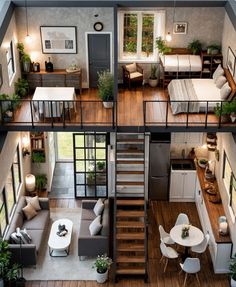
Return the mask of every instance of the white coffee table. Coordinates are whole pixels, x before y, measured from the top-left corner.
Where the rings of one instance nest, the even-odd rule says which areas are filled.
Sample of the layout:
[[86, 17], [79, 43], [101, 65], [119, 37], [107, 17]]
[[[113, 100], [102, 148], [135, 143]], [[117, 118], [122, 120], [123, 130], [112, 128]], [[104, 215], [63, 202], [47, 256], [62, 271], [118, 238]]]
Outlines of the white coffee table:
[[[67, 219], [60, 219], [55, 221], [52, 225], [48, 241], [49, 251], [50, 256], [55, 257], [64, 257], [69, 255], [69, 249], [71, 241], [72, 233], [73, 222], [71, 220]], [[58, 229], [59, 224], [64, 225], [68, 231], [66, 235], [61, 237], [57, 235]]]

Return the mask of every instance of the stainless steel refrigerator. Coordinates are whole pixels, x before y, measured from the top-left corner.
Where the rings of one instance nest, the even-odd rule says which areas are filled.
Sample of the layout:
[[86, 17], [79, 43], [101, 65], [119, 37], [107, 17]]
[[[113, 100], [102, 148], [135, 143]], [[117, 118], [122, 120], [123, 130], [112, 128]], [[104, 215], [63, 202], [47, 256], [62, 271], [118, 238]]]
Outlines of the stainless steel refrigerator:
[[167, 139], [167, 141], [151, 141], [150, 144], [149, 170], [149, 199], [160, 200], [169, 200], [169, 185], [170, 163], [170, 143]]

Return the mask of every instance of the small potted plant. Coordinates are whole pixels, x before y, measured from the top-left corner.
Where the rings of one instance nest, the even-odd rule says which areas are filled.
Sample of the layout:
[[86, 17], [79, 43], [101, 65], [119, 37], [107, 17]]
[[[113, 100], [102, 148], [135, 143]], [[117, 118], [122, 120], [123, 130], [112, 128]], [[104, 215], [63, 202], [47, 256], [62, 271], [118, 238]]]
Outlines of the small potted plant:
[[95, 172], [93, 171], [89, 171], [86, 175], [86, 181], [87, 185], [94, 185], [95, 183]]
[[24, 48], [24, 44], [22, 43], [18, 43], [17, 46], [17, 48], [19, 52], [20, 58], [20, 62], [21, 60], [23, 72], [28, 73], [30, 72], [31, 66], [31, 60], [30, 56], [26, 53], [25, 54]]
[[18, 78], [18, 80], [15, 84], [15, 94], [16, 94], [21, 98], [22, 98], [28, 95], [29, 90], [29, 86], [28, 81], [24, 79]]
[[111, 108], [113, 107], [114, 91], [114, 78], [112, 74], [108, 71], [101, 71], [103, 72], [98, 72], [98, 92], [99, 96], [103, 102], [104, 107], [107, 108]]
[[230, 121], [230, 115], [232, 112], [232, 106], [231, 102], [224, 102], [223, 104], [222, 102], [222, 106], [220, 103], [217, 103], [217, 105], [214, 109], [214, 113], [215, 113], [217, 117], [221, 117], [221, 121], [222, 123], [226, 123]]
[[190, 225], [185, 225], [182, 227], [182, 231], [181, 235], [182, 239], [186, 239], [184, 238], [189, 237], [189, 233]]
[[229, 268], [229, 274], [231, 278], [231, 287], [236, 287], [236, 252], [230, 261]]
[[156, 40], [156, 48], [157, 48], [159, 53], [163, 55], [167, 53], [171, 52], [172, 49], [166, 45], [166, 41], [161, 38], [163, 37], [157, 37]]
[[104, 171], [105, 169], [106, 164], [105, 161], [98, 161], [96, 165], [97, 166], [97, 170], [100, 171]]
[[38, 174], [40, 175], [36, 175], [35, 178], [35, 185], [37, 190], [40, 191], [44, 190], [46, 186], [47, 182], [47, 178], [46, 174]]
[[217, 44], [212, 44], [208, 46], [207, 49], [207, 54], [210, 54], [215, 55], [219, 53], [221, 49], [221, 46]]
[[112, 263], [112, 262], [111, 258], [107, 257], [104, 253], [104, 255], [98, 255], [96, 260], [93, 266], [96, 270], [96, 279], [98, 283], [105, 283], [107, 281], [108, 277], [108, 271]]
[[194, 40], [188, 44], [188, 49], [190, 49], [194, 55], [197, 54], [199, 54], [201, 52], [202, 46], [201, 42], [198, 40]]
[[158, 81], [159, 73], [158, 66], [156, 65], [151, 65], [151, 73], [149, 79], [149, 85], [152, 87], [156, 87], [158, 85]]

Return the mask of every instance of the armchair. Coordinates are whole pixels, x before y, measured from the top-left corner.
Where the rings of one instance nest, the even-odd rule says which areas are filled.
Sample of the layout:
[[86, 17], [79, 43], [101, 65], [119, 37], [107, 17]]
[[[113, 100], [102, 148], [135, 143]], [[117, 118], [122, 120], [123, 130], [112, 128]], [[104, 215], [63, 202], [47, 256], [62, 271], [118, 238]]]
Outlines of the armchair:
[[143, 83], [143, 69], [139, 64], [135, 63], [131, 64], [122, 66], [123, 72], [123, 85], [128, 84], [129, 89], [131, 88], [131, 84], [134, 83]]

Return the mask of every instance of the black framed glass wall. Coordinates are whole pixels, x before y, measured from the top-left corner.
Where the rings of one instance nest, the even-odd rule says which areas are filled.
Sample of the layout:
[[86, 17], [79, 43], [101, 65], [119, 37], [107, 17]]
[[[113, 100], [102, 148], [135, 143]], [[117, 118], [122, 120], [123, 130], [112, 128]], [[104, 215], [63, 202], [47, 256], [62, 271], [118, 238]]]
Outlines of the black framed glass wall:
[[75, 193], [75, 197], [107, 197], [107, 133], [77, 133], [73, 134], [74, 158], [74, 173]]
[[3, 236], [7, 226], [8, 225], [8, 221], [7, 210], [5, 196], [5, 188], [0, 195], [0, 234], [1, 238]]

